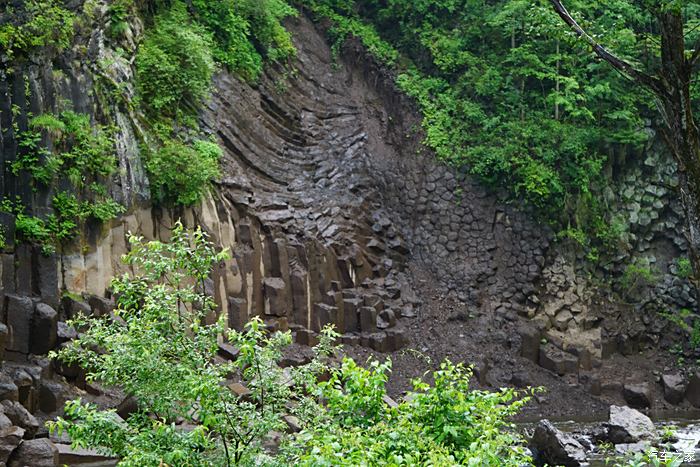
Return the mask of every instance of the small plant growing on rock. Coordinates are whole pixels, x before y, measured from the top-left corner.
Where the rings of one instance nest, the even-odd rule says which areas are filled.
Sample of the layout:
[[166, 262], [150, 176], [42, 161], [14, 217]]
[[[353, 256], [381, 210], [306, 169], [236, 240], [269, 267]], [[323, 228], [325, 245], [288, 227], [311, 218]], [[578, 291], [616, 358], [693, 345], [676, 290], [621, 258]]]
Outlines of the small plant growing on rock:
[[676, 274], [679, 278], [684, 279], [690, 278], [693, 274], [692, 265], [688, 258], [678, 258], [676, 261]]
[[621, 291], [625, 299], [630, 300], [635, 298], [639, 298], [642, 294], [656, 282], [658, 275], [657, 270], [650, 264], [648, 260], [637, 260], [627, 266], [624, 271], [620, 280]]

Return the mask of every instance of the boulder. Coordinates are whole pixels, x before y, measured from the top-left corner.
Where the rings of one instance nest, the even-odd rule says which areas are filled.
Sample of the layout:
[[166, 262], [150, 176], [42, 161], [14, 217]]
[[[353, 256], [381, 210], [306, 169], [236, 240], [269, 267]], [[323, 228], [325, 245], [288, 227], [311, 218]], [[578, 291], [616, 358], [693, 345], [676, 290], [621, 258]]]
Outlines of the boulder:
[[15, 426], [10, 426], [0, 429], [0, 465], [5, 465], [7, 462], [10, 456], [20, 444], [26, 432], [21, 427]]
[[91, 295], [88, 299], [88, 304], [94, 316], [104, 316], [108, 315], [113, 311], [115, 307], [115, 302], [107, 298], [102, 297], [95, 295]]
[[3, 430], [12, 426], [13, 426], [13, 424], [11, 420], [3, 413], [5, 412], [0, 412], [0, 430]]
[[40, 425], [36, 418], [22, 405], [18, 401], [2, 401], [2, 405], [5, 415], [11, 420], [12, 424], [23, 428], [25, 431], [24, 435], [25, 439], [29, 439], [33, 438], [40, 426]]
[[78, 466], [83, 465], [99, 465], [101, 466], [116, 465], [117, 459], [106, 456], [97, 451], [92, 449], [72, 448], [70, 444], [64, 444], [60, 443], [55, 445], [58, 450], [59, 456], [59, 461], [60, 465]]
[[296, 416], [290, 415], [284, 415], [283, 418], [288, 427], [287, 431], [291, 433], [296, 433], [302, 431], [302, 426], [299, 420]]
[[42, 355], [47, 353], [55, 347], [57, 340], [57, 335], [58, 313], [51, 307], [44, 303], [38, 303], [35, 308], [32, 324], [31, 349], [32, 354]]
[[681, 403], [685, 395], [687, 384], [683, 376], [679, 374], [665, 374], [661, 378], [665, 400], [672, 404], [677, 404]]
[[553, 321], [554, 326], [560, 331], [566, 331], [568, 327], [568, 323], [573, 319], [573, 315], [568, 309], [564, 309], [558, 313], [555, 317]]
[[608, 432], [608, 440], [614, 444], [635, 443], [645, 440], [652, 440], [656, 438], [656, 432], [652, 421], [647, 416], [636, 410], [626, 406], [618, 406], [612, 405], [610, 409], [609, 421], [605, 425]]
[[379, 314], [377, 318], [377, 325], [376, 323], [378, 329], [385, 329], [393, 327], [396, 325], [396, 319], [395, 314], [392, 309], [386, 309], [382, 310]]
[[521, 338], [520, 355], [536, 363], [539, 361], [539, 356], [541, 341], [541, 333], [535, 326], [529, 325], [524, 325], [518, 330]]
[[8, 467], [59, 467], [59, 453], [58, 449], [53, 442], [46, 438], [40, 438], [36, 439], [23, 441], [15, 452], [11, 456]]
[[77, 339], [78, 335], [77, 331], [72, 327], [70, 327], [66, 322], [60, 321], [57, 324], [57, 341], [58, 345]]
[[690, 376], [685, 396], [688, 401], [695, 407], [700, 407], [700, 371], [696, 371]]
[[28, 297], [11, 295], [6, 295], [5, 300], [5, 305], [7, 325], [11, 336], [9, 343], [6, 347], [8, 350], [25, 354], [29, 354], [29, 349], [31, 330], [31, 323], [34, 307], [32, 300]]
[[39, 409], [45, 413], [51, 413], [63, 407], [65, 402], [64, 389], [61, 384], [49, 381], [42, 381], [39, 392]]
[[533, 453], [533, 457], [537, 465], [562, 465], [575, 467], [582, 465], [586, 458], [585, 451], [582, 445], [570, 435], [562, 432], [552, 425], [552, 423], [545, 419], [539, 422], [531, 440], [529, 446]]
[[138, 411], [138, 402], [135, 397], [130, 395], [126, 396], [116, 408], [116, 413], [124, 420], [128, 419], [131, 414]]
[[652, 403], [651, 391], [648, 383], [640, 383], [638, 384], [625, 384], [623, 387], [623, 397], [629, 406], [635, 408], [646, 408], [651, 407]]
[[512, 374], [510, 379], [510, 383], [514, 385], [515, 387], [520, 388], [525, 388], [533, 386], [532, 378], [528, 372], [524, 371], [517, 371]]
[[547, 344], [541, 347], [539, 355], [539, 365], [562, 376], [566, 374], [576, 373], [578, 370], [578, 358], [566, 352], [562, 351], [551, 344]]
[[3, 373], [0, 373], [0, 400], [4, 400], [19, 401], [19, 391], [17, 386], [14, 382], [12, 378], [7, 375]]

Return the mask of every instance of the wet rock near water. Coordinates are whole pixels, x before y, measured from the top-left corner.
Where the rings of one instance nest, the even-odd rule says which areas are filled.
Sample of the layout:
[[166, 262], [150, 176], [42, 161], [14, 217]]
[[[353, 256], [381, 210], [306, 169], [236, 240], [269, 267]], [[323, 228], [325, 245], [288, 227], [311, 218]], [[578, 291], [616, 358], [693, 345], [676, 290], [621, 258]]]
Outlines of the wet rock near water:
[[633, 408], [638, 408], [642, 409], [651, 407], [652, 403], [651, 390], [649, 383], [639, 383], [635, 384], [625, 384], [623, 387], [623, 396], [628, 405]]
[[672, 404], [680, 404], [684, 399], [686, 391], [688, 385], [686, 380], [683, 375], [677, 373], [675, 374], [666, 374], [662, 375], [661, 380], [663, 387], [663, 392], [665, 400]]
[[534, 460], [536, 465], [562, 465], [575, 467], [583, 464], [586, 459], [586, 452], [584, 448], [572, 435], [563, 432], [558, 429], [548, 420], [543, 420], [539, 422], [529, 443], [529, 447], [533, 453]]
[[614, 444], [635, 443], [642, 441], [652, 441], [658, 438], [653, 422], [645, 415], [640, 412], [629, 407], [612, 405], [610, 408], [610, 417], [608, 422], [604, 425], [607, 430], [607, 440]]

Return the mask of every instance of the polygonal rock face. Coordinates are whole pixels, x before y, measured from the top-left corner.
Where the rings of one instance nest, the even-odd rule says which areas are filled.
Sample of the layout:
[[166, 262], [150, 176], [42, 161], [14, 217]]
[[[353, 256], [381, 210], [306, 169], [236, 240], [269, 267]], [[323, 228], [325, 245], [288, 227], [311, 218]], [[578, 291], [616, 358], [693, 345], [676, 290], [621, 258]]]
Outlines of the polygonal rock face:
[[623, 443], [635, 443], [644, 440], [652, 440], [656, 438], [656, 431], [652, 422], [647, 416], [636, 410], [625, 406], [616, 406], [614, 405], [610, 407], [610, 416], [609, 421], [606, 425], [608, 429], [610, 441], [616, 444]]

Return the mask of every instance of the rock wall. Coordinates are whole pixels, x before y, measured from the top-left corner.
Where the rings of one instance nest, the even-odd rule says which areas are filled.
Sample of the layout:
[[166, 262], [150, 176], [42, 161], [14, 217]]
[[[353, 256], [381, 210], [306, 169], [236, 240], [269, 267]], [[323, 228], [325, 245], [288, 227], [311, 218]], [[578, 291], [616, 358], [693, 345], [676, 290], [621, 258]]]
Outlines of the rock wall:
[[[222, 178], [199, 207], [173, 210], [152, 208], [138, 146], [144, 135], [137, 117], [127, 104], [133, 97], [133, 63], [129, 60], [144, 29], [136, 18], [125, 35], [117, 45], [105, 36], [104, 10], [98, 10], [94, 25], [83, 26], [78, 37], [87, 46], [0, 72], [0, 141], [3, 197], [18, 196], [38, 214], [45, 214], [52, 190], [33, 192], [23, 175], [16, 177], [8, 170], [18, 151], [13, 118], [20, 131], [26, 129], [28, 115], [56, 110], [61, 101], [101, 122], [114, 124], [119, 168], [110, 186], [113, 196], [130, 208], [127, 214], [106, 226], [87, 225], [80, 239], [57, 255], [45, 256], [33, 246], [10, 244], [2, 255], [3, 322], [8, 324], [8, 339], [22, 356], [31, 350], [22, 341], [33, 325], [37, 302], [54, 308], [59, 322], [78, 309], [100, 313], [110, 308], [109, 279], [125, 270], [119, 258], [128, 249], [127, 232], [167, 241], [174, 220], [181, 219], [187, 226], [202, 225], [217, 244], [231, 249], [233, 257], [219, 266], [208, 284], [230, 325], [238, 328], [253, 316], [262, 315], [272, 329], [293, 329], [299, 343], [313, 343], [321, 326], [332, 322], [342, 332], [344, 342], [390, 352], [406, 344], [404, 325], [421, 309], [408, 266], [430, 272], [447, 296], [496, 320], [534, 319], [536, 360], [547, 368], [591, 369], [609, 352], [638, 349], [640, 340], [658, 341], [662, 333], [658, 319], [628, 312], [635, 307], [646, 310], [648, 303], [676, 306], [692, 304], [687, 283], [674, 275], [675, 258], [684, 254], [680, 212], [672, 194], [674, 169], [657, 145], [646, 149], [644, 164], [620, 160], [611, 179], [620, 181], [619, 189], [606, 190], [606, 201], [617, 206], [627, 226], [621, 256], [593, 271], [576, 250], [552, 242], [552, 232], [460, 172], [439, 162], [421, 144], [420, 119], [414, 103], [396, 88], [393, 73], [376, 62], [355, 41], [350, 41], [336, 60], [320, 31], [304, 16], [288, 21], [299, 53], [290, 67], [270, 67], [258, 83], [248, 84], [222, 71], [214, 80], [215, 91], [200, 116], [203, 129], [217, 138], [224, 150]], [[595, 279], [603, 274], [620, 276], [634, 258], [644, 258], [659, 270], [659, 281], [639, 303], [621, 304], [619, 291]], [[32, 297], [32, 308], [11, 307], [9, 296]], [[0, 219], [12, 240], [12, 220], [5, 215]], [[542, 336], [548, 343], [539, 349]], [[128, 53], [116, 54], [116, 46]]]

